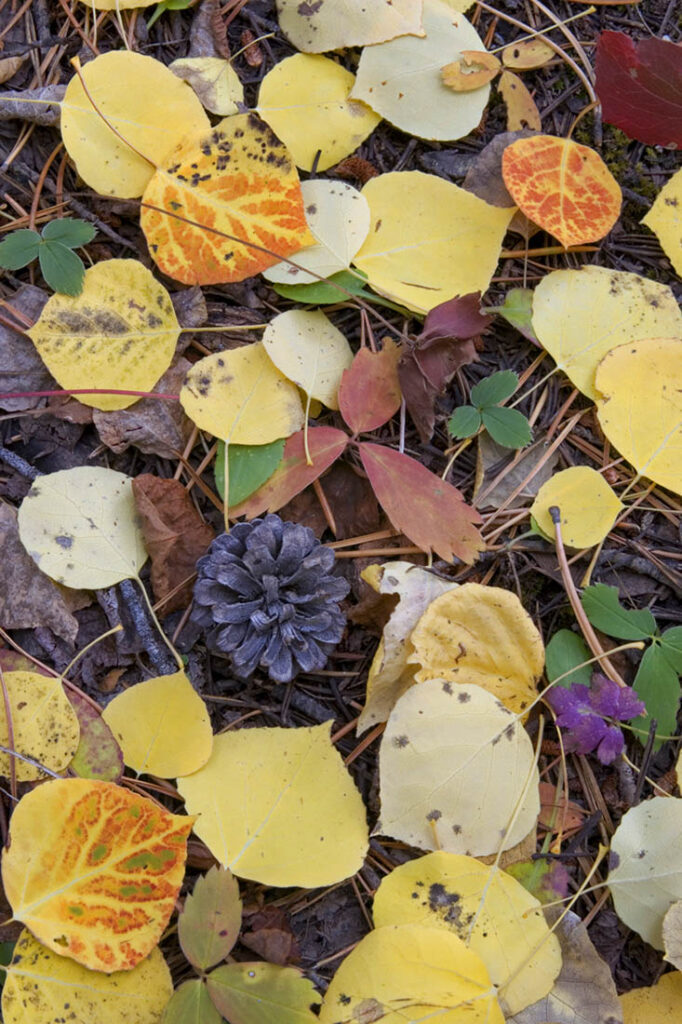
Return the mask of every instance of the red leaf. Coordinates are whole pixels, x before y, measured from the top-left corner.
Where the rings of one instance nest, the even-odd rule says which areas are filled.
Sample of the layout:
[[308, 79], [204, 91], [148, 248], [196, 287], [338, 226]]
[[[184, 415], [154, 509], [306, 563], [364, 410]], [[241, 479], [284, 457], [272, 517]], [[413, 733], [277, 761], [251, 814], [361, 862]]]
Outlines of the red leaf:
[[604, 120], [623, 130], [632, 138], [646, 143], [681, 148], [682, 144], [682, 46], [657, 38], [647, 38], [636, 43], [628, 36], [620, 32], [606, 31], [599, 38], [596, 54], [596, 92], [601, 103]]
[[348, 435], [340, 430], [328, 427], [315, 427], [308, 430], [308, 444], [313, 465], [307, 465], [304, 447], [304, 433], [301, 429], [286, 440], [282, 461], [268, 481], [248, 498], [230, 509], [230, 517], [246, 516], [248, 520], [266, 512], [275, 512], [320, 476], [343, 452], [349, 441]]
[[400, 352], [399, 347], [389, 339], [385, 339], [381, 352], [373, 352], [363, 347], [356, 354], [350, 367], [343, 373], [338, 393], [339, 407], [344, 420], [355, 434], [376, 429], [388, 421], [399, 409], [402, 397], [397, 369]]
[[481, 292], [473, 292], [447, 301], [435, 307], [427, 314], [422, 331], [416, 342], [419, 348], [423, 348], [437, 340], [463, 340], [473, 338], [483, 333], [494, 319], [480, 312]]
[[475, 524], [483, 522], [479, 513], [468, 505], [458, 490], [432, 473], [414, 459], [384, 446], [362, 442], [358, 447], [363, 466], [379, 501], [394, 527], [401, 531], [417, 545], [427, 552], [434, 551], [447, 562], [456, 557], [468, 563], [475, 561], [478, 552], [486, 547]]

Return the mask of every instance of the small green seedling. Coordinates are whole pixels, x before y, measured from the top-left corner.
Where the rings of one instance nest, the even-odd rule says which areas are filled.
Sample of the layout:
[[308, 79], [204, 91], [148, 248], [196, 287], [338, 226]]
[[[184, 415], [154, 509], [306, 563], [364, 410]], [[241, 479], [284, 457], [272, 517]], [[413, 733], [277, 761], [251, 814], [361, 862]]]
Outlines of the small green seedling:
[[500, 407], [500, 403], [512, 396], [518, 386], [518, 376], [512, 370], [500, 371], [481, 381], [471, 389], [471, 405], [462, 406], [455, 410], [448, 423], [448, 430], [452, 437], [458, 439], [471, 437], [484, 427], [496, 443], [504, 447], [513, 448], [520, 448], [530, 443], [532, 437], [529, 423], [526, 417], [517, 410]]
[[147, 24], [147, 29], [151, 28], [161, 15], [168, 10], [182, 10], [186, 9], [194, 3], [194, 0], [162, 0], [155, 8]]
[[77, 297], [82, 290], [85, 270], [82, 260], [73, 250], [92, 241], [96, 233], [95, 228], [88, 222], [78, 219], [56, 219], [46, 224], [41, 234], [29, 229], [21, 229], [13, 232], [0, 243], [0, 267], [10, 270], [22, 269], [38, 258], [43, 278], [54, 291]]

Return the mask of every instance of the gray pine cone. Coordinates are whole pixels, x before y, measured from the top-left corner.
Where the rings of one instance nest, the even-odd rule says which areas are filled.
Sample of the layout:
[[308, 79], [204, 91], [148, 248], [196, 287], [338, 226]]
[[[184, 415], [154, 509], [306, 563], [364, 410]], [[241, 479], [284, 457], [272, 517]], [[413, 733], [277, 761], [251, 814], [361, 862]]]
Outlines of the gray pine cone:
[[341, 639], [345, 626], [345, 618], [337, 604], [348, 594], [349, 586], [345, 580], [330, 574], [335, 560], [334, 552], [320, 544], [310, 528], [283, 520], [274, 513], [261, 518], [235, 525], [230, 533], [218, 536], [207, 553], [198, 563], [198, 579], [195, 586], [193, 618], [207, 633], [207, 644], [210, 649], [231, 654], [235, 672], [242, 677], [249, 676], [260, 665], [275, 682], [288, 682], [300, 671], [313, 671], [324, 667], [330, 652]]

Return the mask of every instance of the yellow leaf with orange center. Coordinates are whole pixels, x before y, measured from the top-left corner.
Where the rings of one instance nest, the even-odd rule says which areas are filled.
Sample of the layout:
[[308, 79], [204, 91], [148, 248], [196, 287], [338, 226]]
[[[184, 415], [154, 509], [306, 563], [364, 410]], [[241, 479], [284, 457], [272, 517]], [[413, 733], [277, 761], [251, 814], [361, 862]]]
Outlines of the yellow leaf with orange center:
[[546, 135], [539, 135], [517, 140], [505, 149], [502, 160], [502, 171], [505, 184], [512, 197], [524, 214], [559, 240], [565, 247], [599, 240], [609, 232], [619, 216], [622, 198], [620, 187], [598, 154], [593, 150], [569, 140]]
[[141, 223], [153, 259], [164, 273], [183, 283], [204, 285], [244, 280], [315, 242], [306, 222], [298, 175], [288, 150], [254, 113], [227, 117], [212, 129], [190, 133], [180, 142], [154, 174], [143, 195]]
[[69, 957], [89, 968], [107, 973], [132, 969], [156, 947], [172, 913], [184, 874], [187, 840], [194, 818], [174, 815], [147, 799], [112, 783], [70, 778], [46, 782], [23, 797], [12, 815], [9, 846], [2, 857], [2, 880], [15, 920], [22, 921], [44, 945], [60, 955]]

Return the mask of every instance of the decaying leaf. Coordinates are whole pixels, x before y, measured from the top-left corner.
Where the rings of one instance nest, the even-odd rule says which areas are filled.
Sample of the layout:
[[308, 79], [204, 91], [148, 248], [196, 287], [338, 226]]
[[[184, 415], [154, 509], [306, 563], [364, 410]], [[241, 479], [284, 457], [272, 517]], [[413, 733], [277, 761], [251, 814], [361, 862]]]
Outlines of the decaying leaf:
[[70, 771], [81, 778], [115, 782], [119, 782], [123, 774], [124, 764], [121, 750], [108, 726], [103, 719], [101, 714], [86, 697], [77, 690], [69, 690], [68, 698], [78, 718], [80, 729], [80, 736], [78, 746], [69, 766]]
[[453, 62], [445, 65], [441, 70], [442, 79], [444, 84], [456, 92], [467, 92], [487, 84], [495, 78], [501, 69], [500, 61], [494, 54], [479, 50], [462, 50], [460, 58]]
[[243, 87], [237, 74], [230, 62], [219, 57], [203, 56], [183, 58], [174, 61], [167, 66], [177, 77], [189, 83], [204, 107], [212, 113], [224, 116], [237, 113], [244, 100]]
[[532, 39], [522, 39], [505, 47], [502, 52], [502, 61], [505, 66], [513, 70], [525, 70], [543, 67], [556, 56], [555, 51], [539, 36]]
[[[559, 456], [558, 451], [546, 458], [547, 444], [537, 443], [525, 451], [512, 454], [509, 449], [496, 444], [485, 430], [478, 438], [478, 446], [474, 504], [480, 508], [499, 508], [523, 482], [527, 481], [510, 507], [523, 506], [529, 497], [535, 497], [539, 489], [551, 476]], [[504, 474], [497, 484], [493, 483], [504, 470]]]
[[[67, 767], [78, 747], [80, 730], [78, 718], [65, 694], [60, 678], [47, 676], [33, 672], [3, 672], [3, 677], [10, 713], [10, 723], [8, 724], [4, 701], [0, 699], [0, 744], [39, 763], [52, 772], [60, 772]], [[35, 765], [18, 757], [13, 760], [17, 781], [30, 781], [44, 778], [45, 774]], [[0, 775], [10, 777], [10, 755], [0, 751]]]
[[679, 170], [669, 179], [658, 195], [653, 205], [641, 222], [648, 227], [656, 234], [663, 249], [673, 265], [678, 275], [682, 277], [682, 170]]
[[509, 70], [504, 70], [500, 77], [498, 87], [507, 108], [507, 132], [513, 132], [526, 129], [539, 132], [541, 128], [541, 119], [540, 114], [531, 94], [520, 77]]
[[376, 429], [390, 419], [399, 410], [402, 397], [398, 372], [398, 361], [401, 356], [401, 349], [389, 338], [384, 338], [380, 352], [363, 347], [355, 354], [351, 366], [343, 373], [338, 392], [339, 407], [344, 420], [355, 434]]
[[183, 909], [178, 918], [178, 938], [185, 957], [199, 971], [206, 971], [225, 958], [235, 944], [241, 927], [242, 905], [237, 881], [228, 869], [213, 866], [206, 874], [198, 877], [191, 894], [187, 896]]
[[371, 5], [364, 0], [326, 0], [322, 3], [301, 4], [299, 0], [277, 0], [280, 27], [289, 40], [302, 52], [317, 53], [353, 46], [363, 46], [381, 42], [406, 33], [422, 34], [422, 0], [375, 0]]
[[670, 1024], [679, 1014], [680, 1001], [682, 1000], [682, 972], [674, 971], [663, 975], [655, 984], [649, 987], [634, 989], [620, 996], [620, 1003], [624, 1024]]
[[311, 981], [303, 976], [302, 972], [295, 968], [266, 963], [233, 963], [216, 968], [207, 978], [207, 986], [213, 1002], [223, 1016], [233, 1024], [262, 1024], [265, 1006], [272, 1020], [280, 1024], [318, 1024], [319, 1018], [311, 1009], [319, 1004], [320, 999]]
[[331, 409], [338, 409], [338, 389], [344, 371], [349, 368], [353, 359], [353, 353], [345, 337], [320, 310], [310, 311], [295, 309], [278, 314], [270, 321], [263, 334], [262, 344], [268, 356], [283, 375], [303, 390], [305, 394], [318, 400]]
[[[56, 386], [54, 381], [30, 340], [20, 330], [13, 330], [5, 323], [0, 323], [0, 365], [2, 369], [0, 376], [0, 408], [7, 411], [16, 411], [34, 408], [41, 403], [41, 398], [35, 397], [4, 399], [4, 394], [24, 391], [36, 391], [52, 389]], [[13, 320], [21, 323], [24, 316], [30, 324], [37, 320], [48, 299], [48, 293], [29, 284], [22, 286], [7, 299], [5, 310], [9, 323]], [[19, 313], [19, 317], [11, 315], [8, 305]]]
[[553, 475], [540, 489], [530, 511], [542, 531], [552, 539], [556, 530], [549, 510], [554, 506], [559, 508], [561, 513], [561, 533], [564, 544], [576, 548], [588, 548], [600, 543], [610, 532], [617, 516], [623, 507], [622, 503], [601, 474], [587, 466], [574, 466]]

